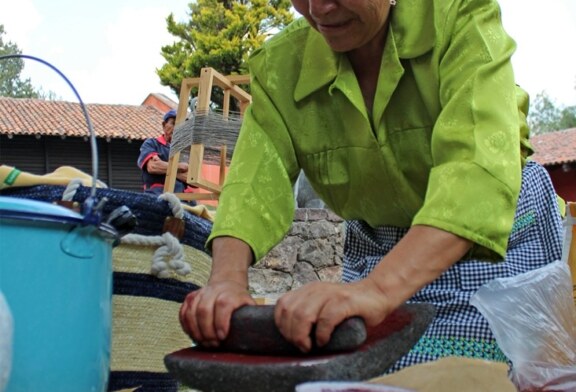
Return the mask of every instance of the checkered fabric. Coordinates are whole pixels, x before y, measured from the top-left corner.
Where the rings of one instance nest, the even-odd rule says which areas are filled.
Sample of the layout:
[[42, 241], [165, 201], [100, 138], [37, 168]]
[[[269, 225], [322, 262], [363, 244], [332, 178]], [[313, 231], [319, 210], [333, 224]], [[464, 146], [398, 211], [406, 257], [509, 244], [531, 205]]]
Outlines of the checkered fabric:
[[[501, 263], [491, 263], [480, 260], [468, 260], [458, 262], [439, 277], [412, 297], [409, 302], [423, 302], [435, 304], [437, 311], [437, 316], [415, 347], [388, 371], [393, 372], [407, 366], [448, 356], [461, 356], [507, 362], [505, 355], [501, 352], [485, 319], [468, 301], [480, 286], [496, 278], [513, 276], [545, 265], [561, 258], [562, 244], [562, 223], [555, 192], [546, 170], [535, 162], [528, 162], [523, 171], [522, 185], [505, 261]], [[362, 221], [347, 221], [344, 251], [343, 281], [348, 282], [364, 278], [371, 272], [381, 259], [406, 233], [408, 229], [388, 226], [372, 228]]]

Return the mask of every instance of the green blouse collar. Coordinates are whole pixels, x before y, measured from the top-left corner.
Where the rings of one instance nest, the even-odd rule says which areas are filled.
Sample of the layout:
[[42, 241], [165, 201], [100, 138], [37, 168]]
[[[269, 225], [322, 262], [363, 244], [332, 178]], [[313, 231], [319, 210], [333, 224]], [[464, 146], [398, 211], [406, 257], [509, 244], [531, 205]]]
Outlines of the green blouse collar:
[[[417, 57], [432, 49], [436, 38], [433, 16], [433, 0], [404, 0], [397, 4], [392, 11], [390, 26], [385, 52], [392, 50], [397, 58], [395, 62], [399, 63], [399, 59], [407, 59]], [[333, 82], [343, 68], [349, 68], [346, 64], [347, 60], [343, 54], [332, 51], [322, 36], [315, 30], [309, 27], [309, 33], [305, 45], [301, 71], [294, 93], [294, 98], [297, 102], [318, 90], [324, 86]]]

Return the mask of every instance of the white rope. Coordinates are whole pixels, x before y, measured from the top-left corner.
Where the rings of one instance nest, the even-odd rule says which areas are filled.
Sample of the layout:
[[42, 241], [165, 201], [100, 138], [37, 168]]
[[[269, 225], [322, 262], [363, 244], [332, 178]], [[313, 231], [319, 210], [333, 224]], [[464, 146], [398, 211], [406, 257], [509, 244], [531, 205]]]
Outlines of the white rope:
[[157, 199], [164, 200], [169, 204], [173, 214], [176, 218], [182, 219], [184, 215], [184, 210], [178, 197], [172, 193], [167, 192], [162, 194]]
[[73, 178], [68, 184], [63, 193], [62, 200], [65, 201], [73, 201], [73, 198], [76, 193], [78, 189], [82, 184], [82, 179], [78, 178]]
[[151, 271], [152, 274], [160, 278], [169, 278], [172, 270], [178, 274], [184, 276], [191, 272], [191, 267], [184, 259], [184, 254], [183, 247], [177, 239], [171, 233], [167, 232], [160, 236], [148, 236], [137, 234], [127, 234], [121, 238], [121, 243], [126, 244], [148, 246], [159, 246], [153, 256]]
[[[128, 244], [146, 246], [157, 246], [158, 248], [154, 253], [152, 260], [151, 273], [160, 278], [166, 278], [170, 277], [172, 271], [180, 275], [185, 276], [191, 272], [191, 267], [184, 259], [184, 255], [183, 246], [175, 236], [168, 232], [158, 236], [148, 236], [137, 234], [127, 234], [121, 238], [121, 243]], [[168, 202], [173, 214], [176, 218], [183, 219], [184, 215], [184, 210], [178, 197], [172, 193], [164, 193], [157, 198]]]

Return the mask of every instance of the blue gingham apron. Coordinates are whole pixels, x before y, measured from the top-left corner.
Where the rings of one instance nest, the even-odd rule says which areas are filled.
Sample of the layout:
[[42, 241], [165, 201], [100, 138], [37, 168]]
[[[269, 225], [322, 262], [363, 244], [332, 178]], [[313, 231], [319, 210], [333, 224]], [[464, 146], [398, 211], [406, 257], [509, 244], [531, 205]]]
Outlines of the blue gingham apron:
[[[479, 287], [492, 279], [511, 276], [541, 267], [562, 257], [562, 223], [556, 194], [546, 170], [537, 163], [529, 161], [523, 170], [522, 183], [515, 219], [509, 240], [505, 262], [493, 263], [477, 260], [460, 261], [444, 272], [441, 276], [414, 295], [409, 302], [433, 303], [437, 309], [437, 315], [425, 333], [413, 349], [396, 363], [388, 372], [393, 372], [407, 366], [449, 356], [460, 356], [505, 362], [509, 362], [498, 346], [485, 318], [468, 301]], [[384, 255], [404, 236], [408, 229], [388, 226], [372, 228], [362, 221], [347, 221], [342, 281], [348, 282], [365, 278], [375, 267]]]

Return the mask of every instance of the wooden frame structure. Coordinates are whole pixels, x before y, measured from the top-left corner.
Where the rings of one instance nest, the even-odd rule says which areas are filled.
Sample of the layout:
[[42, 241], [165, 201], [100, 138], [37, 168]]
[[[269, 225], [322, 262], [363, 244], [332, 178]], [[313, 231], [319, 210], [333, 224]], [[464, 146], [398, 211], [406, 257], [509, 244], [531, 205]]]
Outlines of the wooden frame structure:
[[[188, 104], [192, 88], [198, 87], [198, 93], [196, 105], [196, 112], [201, 114], [208, 113], [211, 97], [212, 87], [216, 86], [222, 89], [224, 94], [223, 115], [225, 119], [229, 116], [230, 101], [232, 97], [239, 101], [241, 117], [251, 101], [251, 95], [240, 88], [238, 84], [248, 84], [250, 80], [250, 75], [234, 75], [224, 76], [212, 68], [202, 68], [200, 78], [187, 78], [182, 81], [176, 120], [176, 125], [185, 121], [188, 109]], [[226, 175], [226, 145], [222, 146], [220, 150], [220, 167], [218, 183], [212, 182], [202, 177], [201, 171], [204, 158], [204, 144], [193, 144], [190, 148], [190, 156], [188, 164], [187, 184], [209, 191], [209, 193], [174, 193], [180, 200], [217, 200], [221, 191]], [[180, 155], [178, 151], [170, 157], [164, 187], [164, 192], [174, 192]]]

